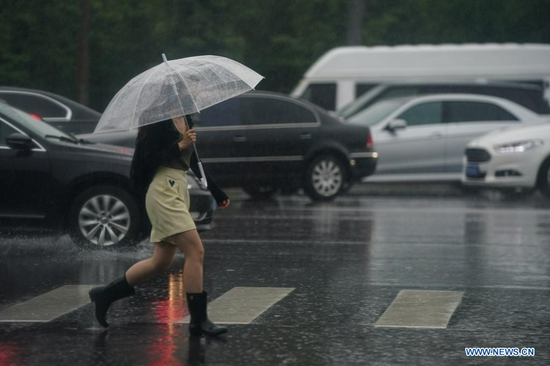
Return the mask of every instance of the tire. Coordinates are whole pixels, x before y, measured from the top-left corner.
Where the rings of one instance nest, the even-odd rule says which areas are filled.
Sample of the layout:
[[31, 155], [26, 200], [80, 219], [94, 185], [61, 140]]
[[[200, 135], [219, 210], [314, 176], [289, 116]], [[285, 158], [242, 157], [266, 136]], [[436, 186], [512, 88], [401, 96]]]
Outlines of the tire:
[[135, 245], [141, 238], [140, 229], [140, 212], [133, 196], [123, 189], [115, 186], [104, 185], [87, 188], [74, 199], [69, 210], [68, 225], [68, 233], [76, 245], [85, 249], [106, 249], [117, 250]]
[[331, 201], [346, 188], [346, 169], [341, 160], [330, 154], [325, 154], [314, 158], [308, 166], [306, 173], [304, 188], [305, 193], [314, 201]]
[[345, 182], [339, 194], [345, 194], [349, 192], [353, 186], [355, 184], [349, 180], [346, 182]]
[[249, 195], [250, 195], [253, 200], [265, 200], [269, 199], [273, 197], [277, 191], [277, 187], [267, 186], [246, 186], [242, 189]]
[[537, 186], [542, 195], [550, 199], [550, 157], [542, 163], [537, 179]]

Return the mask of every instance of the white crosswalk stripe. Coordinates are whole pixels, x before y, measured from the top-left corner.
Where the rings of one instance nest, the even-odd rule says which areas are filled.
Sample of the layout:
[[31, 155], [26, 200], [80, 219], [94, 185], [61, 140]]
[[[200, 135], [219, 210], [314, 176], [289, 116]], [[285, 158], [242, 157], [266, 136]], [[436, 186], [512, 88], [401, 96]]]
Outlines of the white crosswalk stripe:
[[[213, 322], [223, 324], [249, 324], [260, 315], [295, 289], [292, 288], [254, 287], [235, 287], [215, 300], [208, 304], [208, 316]], [[189, 323], [189, 315], [180, 322], [185, 323]]]
[[[208, 304], [209, 317], [213, 322], [228, 324], [249, 324], [260, 315], [295, 289], [293, 288], [251, 287], [236, 287]], [[98, 285], [68, 285], [56, 289], [0, 311], [0, 322], [10, 323], [23, 322], [48, 322], [90, 303], [88, 291]], [[178, 319], [171, 319], [171, 323], [189, 323], [189, 316]]]
[[398, 293], [396, 298], [377, 321], [374, 327], [392, 327], [415, 328], [430, 328], [445, 329], [452, 315], [460, 303], [465, 292], [457, 291], [410, 290], [403, 290]]
[[[449, 321], [462, 299], [464, 292], [458, 291], [402, 290], [373, 326], [378, 327], [429, 328], [445, 329]], [[235, 287], [207, 304], [210, 319], [216, 323], [225, 324], [250, 324], [263, 313], [292, 292], [296, 288], [262, 287]], [[48, 322], [90, 303], [88, 292], [94, 285], [67, 285], [12, 306], [0, 311], [0, 322]], [[171, 323], [189, 323], [189, 315], [184, 318], [169, 319]]]
[[33, 298], [0, 311], [0, 322], [48, 322], [53, 320], [82, 306], [90, 303], [88, 292], [91, 288], [98, 285], [67, 285]]

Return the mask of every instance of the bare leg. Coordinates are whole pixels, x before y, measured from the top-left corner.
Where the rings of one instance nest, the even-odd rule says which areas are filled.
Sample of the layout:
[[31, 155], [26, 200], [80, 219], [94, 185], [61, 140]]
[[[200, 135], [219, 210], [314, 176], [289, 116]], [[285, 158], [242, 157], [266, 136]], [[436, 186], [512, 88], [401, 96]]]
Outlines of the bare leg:
[[200, 238], [196, 230], [192, 230], [177, 234], [171, 237], [177, 247], [181, 249], [185, 256], [185, 261], [183, 274], [185, 290], [188, 293], [201, 293], [203, 290], [203, 271], [204, 249]]
[[196, 230], [192, 230], [172, 236], [173, 242], [185, 253], [184, 274], [184, 282], [187, 304], [190, 315], [189, 331], [191, 335], [200, 335], [217, 336], [225, 333], [229, 330], [225, 327], [213, 323], [208, 317], [207, 310], [207, 294], [203, 289], [203, 271], [204, 249], [200, 238]]
[[90, 298], [95, 304], [95, 314], [96, 318], [101, 325], [105, 327], [109, 326], [106, 319], [108, 309], [113, 302], [122, 298], [130, 296], [135, 293], [134, 286], [143, 282], [153, 275], [157, 273], [163, 272], [169, 269], [177, 250], [176, 246], [165, 242], [155, 243], [154, 253], [152, 257], [146, 260], [141, 261], [135, 264], [127, 271], [125, 275], [117, 279], [108, 285], [92, 288], [89, 293]]
[[126, 278], [129, 285], [134, 286], [141, 284], [155, 274], [163, 272], [169, 269], [178, 248], [173, 244], [165, 242], [155, 243], [153, 256], [151, 258], [138, 262], [128, 269], [126, 273]]

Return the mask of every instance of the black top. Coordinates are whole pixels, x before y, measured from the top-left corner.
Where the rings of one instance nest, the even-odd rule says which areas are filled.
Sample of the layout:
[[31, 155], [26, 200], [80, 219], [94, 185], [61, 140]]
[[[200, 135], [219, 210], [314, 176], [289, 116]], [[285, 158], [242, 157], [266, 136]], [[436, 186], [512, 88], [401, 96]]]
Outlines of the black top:
[[[132, 162], [130, 175], [132, 180], [133, 187], [136, 191], [144, 196], [158, 168], [163, 165], [168, 166], [172, 161], [181, 159], [181, 153], [178, 144], [182, 136], [175, 127], [171, 119], [149, 125], [145, 135], [142, 139], [137, 138]], [[216, 184], [206, 171], [205, 172], [208, 187], [214, 198], [218, 204], [229, 198]], [[198, 164], [198, 159], [193, 151], [190, 161], [190, 167], [195, 174], [200, 178], [202, 177]], [[187, 165], [183, 162], [183, 166]]]

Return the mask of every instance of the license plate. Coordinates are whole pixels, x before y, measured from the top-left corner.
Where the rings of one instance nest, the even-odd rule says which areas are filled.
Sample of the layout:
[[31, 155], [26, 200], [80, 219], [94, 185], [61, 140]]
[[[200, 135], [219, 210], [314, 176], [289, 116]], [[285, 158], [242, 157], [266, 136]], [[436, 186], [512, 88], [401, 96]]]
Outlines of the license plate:
[[468, 165], [466, 168], [466, 176], [468, 177], [472, 177], [474, 178], [479, 176], [479, 167], [476, 165]]

